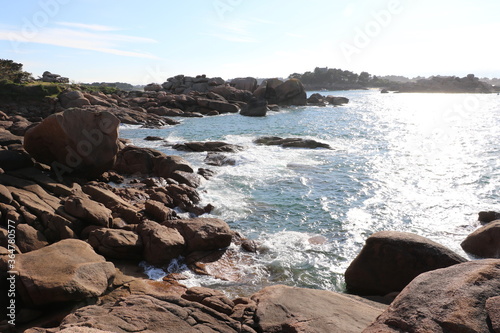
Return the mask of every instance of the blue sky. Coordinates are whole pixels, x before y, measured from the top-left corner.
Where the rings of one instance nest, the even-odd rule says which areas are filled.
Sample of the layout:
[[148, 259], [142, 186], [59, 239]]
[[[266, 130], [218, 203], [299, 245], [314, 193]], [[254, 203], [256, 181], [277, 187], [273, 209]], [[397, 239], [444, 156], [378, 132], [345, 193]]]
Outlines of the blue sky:
[[41, 0], [3, 1], [0, 14], [0, 57], [23, 63], [25, 69], [37, 77], [46, 70], [69, 77], [73, 82], [119, 81], [137, 84], [160, 83], [177, 74], [219, 76], [225, 79], [242, 76], [269, 77], [285, 77], [294, 72], [301, 73], [319, 67], [343, 68], [356, 72], [366, 71], [377, 76], [391, 74], [410, 76], [438, 74], [464, 76], [470, 72], [479, 76], [500, 77], [500, 60], [498, 43], [500, 4], [498, 0], [473, 1], [469, 0], [310, 0], [306, 1], [280, 0], [189, 0], [181, 1]]

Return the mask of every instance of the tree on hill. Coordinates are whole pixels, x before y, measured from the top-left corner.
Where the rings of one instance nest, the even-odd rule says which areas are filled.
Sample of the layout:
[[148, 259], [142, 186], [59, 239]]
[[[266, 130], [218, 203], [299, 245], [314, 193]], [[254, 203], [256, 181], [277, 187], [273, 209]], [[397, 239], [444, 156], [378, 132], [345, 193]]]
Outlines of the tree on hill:
[[4, 59], [0, 59], [0, 81], [4, 81], [16, 83], [26, 83], [34, 80], [31, 74], [22, 70], [23, 64], [17, 63], [11, 60]]

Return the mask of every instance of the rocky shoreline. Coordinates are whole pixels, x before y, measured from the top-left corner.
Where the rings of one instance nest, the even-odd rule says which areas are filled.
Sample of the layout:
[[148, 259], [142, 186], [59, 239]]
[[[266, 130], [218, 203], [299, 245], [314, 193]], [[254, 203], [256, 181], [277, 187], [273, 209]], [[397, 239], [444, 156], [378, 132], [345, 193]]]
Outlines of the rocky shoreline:
[[[197, 188], [210, 174], [210, 170], [194, 168], [180, 156], [168, 156], [155, 149], [135, 147], [119, 138], [118, 127], [120, 123], [152, 127], [173, 126], [179, 122], [168, 117], [200, 117], [230, 112], [262, 117], [277, 105], [342, 105], [347, 99], [316, 95], [308, 100], [299, 80], [267, 80], [258, 87], [254, 78], [242, 78], [229, 85], [219, 78], [177, 76], [162, 84], [150, 84], [144, 91], [108, 95], [71, 89], [38, 103], [30, 101], [2, 104], [0, 116], [0, 292], [1, 306], [8, 311], [0, 326], [2, 332], [373, 332], [427, 331], [432, 332], [500, 332], [500, 260], [490, 259], [468, 261], [440, 245], [417, 235], [390, 231], [377, 233], [368, 238], [365, 246], [346, 272], [346, 286], [350, 294], [277, 285], [266, 288], [252, 295], [230, 299], [220, 291], [199, 287], [187, 288], [182, 283], [183, 275], [169, 274], [161, 281], [150, 281], [137, 264], [143, 260], [162, 267], [181, 255], [193, 272], [230, 280], [239, 276], [237, 257], [245, 256], [249, 260], [258, 255], [258, 245], [232, 230], [222, 219], [202, 217], [213, 209], [212, 205], [201, 206]], [[497, 237], [500, 215], [490, 211], [479, 216], [487, 224], [469, 236], [462, 245], [466, 251], [483, 258], [500, 258], [500, 244]], [[213, 163], [224, 163], [222, 152], [238, 151], [241, 147], [221, 142], [190, 142], [174, 147], [180, 150], [208, 152]], [[265, 137], [257, 143], [296, 148], [331, 148], [323, 144], [291, 138]]]

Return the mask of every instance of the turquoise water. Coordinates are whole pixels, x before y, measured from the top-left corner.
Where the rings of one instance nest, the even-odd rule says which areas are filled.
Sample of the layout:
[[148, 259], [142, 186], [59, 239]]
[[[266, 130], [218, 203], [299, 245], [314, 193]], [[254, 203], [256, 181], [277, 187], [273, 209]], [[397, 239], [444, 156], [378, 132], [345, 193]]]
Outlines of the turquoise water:
[[[346, 92], [320, 92], [350, 98], [350, 104], [338, 107], [291, 107], [278, 112], [269, 112], [266, 118], [250, 118], [235, 114], [201, 118], [178, 118], [183, 124], [162, 129], [121, 128], [121, 136], [132, 140], [136, 145], [156, 148], [168, 154], [182, 155], [196, 167], [207, 167], [218, 173], [200, 188], [204, 203], [212, 203], [216, 208], [212, 215], [226, 220], [231, 227], [260, 244], [259, 255], [243, 268], [246, 277], [237, 282], [224, 282], [213, 279], [195, 279], [194, 283], [249, 292], [276, 283], [341, 291], [344, 287], [343, 274], [370, 234], [382, 230], [396, 230], [416, 233], [438, 242], [465, 256], [459, 244], [477, 225], [477, 213], [481, 210], [498, 210], [500, 182], [498, 163], [500, 159], [498, 127], [500, 123], [500, 96], [467, 94], [381, 94], [377, 91], [350, 91]], [[205, 153], [185, 153], [172, 150], [161, 143], [144, 141], [147, 135], [162, 136], [170, 143], [220, 140], [244, 146], [244, 151], [227, 155], [237, 161], [235, 166], [212, 167], [204, 164]], [[252, 142], [255, 138], [268, 135], [307, 138], [331, 144], [332, 150], [284, 149], [272, 146], [257, 146]]]

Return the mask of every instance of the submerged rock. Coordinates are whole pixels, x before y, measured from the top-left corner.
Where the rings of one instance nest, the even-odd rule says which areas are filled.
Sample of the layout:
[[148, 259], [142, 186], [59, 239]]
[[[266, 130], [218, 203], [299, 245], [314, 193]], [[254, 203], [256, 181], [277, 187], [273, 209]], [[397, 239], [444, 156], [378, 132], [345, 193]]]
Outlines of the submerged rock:
[[284, 148], [307, 148], [311, 149], [320, 148], [332, 149], [330, 145], [313, 140], [308, 139], [296, 138], [267, 137], [262, 137], [255, 140], [254, 139], [254, 143], [262, 145], [278, 145]]
[[183, 151], [196, 152], [237, 152], [242, 150], [243, 148], [242, 146], [231, 144], [225, 142], [215, 141], [210, 141], [206, 142], [188, 142], [181, 144], [176, 144], [171, 147], [177, 150]]
[[337, 97], [330, 95], [329, 94], [326, 98], [327, 101], [331, 104], [335, 106], [337, 106], [349, 103], [349, 99], [345, 97]]
[[209, 165], [216, 166], [222, 166], [229, 165], [233, 166], [236, 165], [236, 160], [225, 155], [220, 153], [209, 152], [204, 160], [205, 163]]

